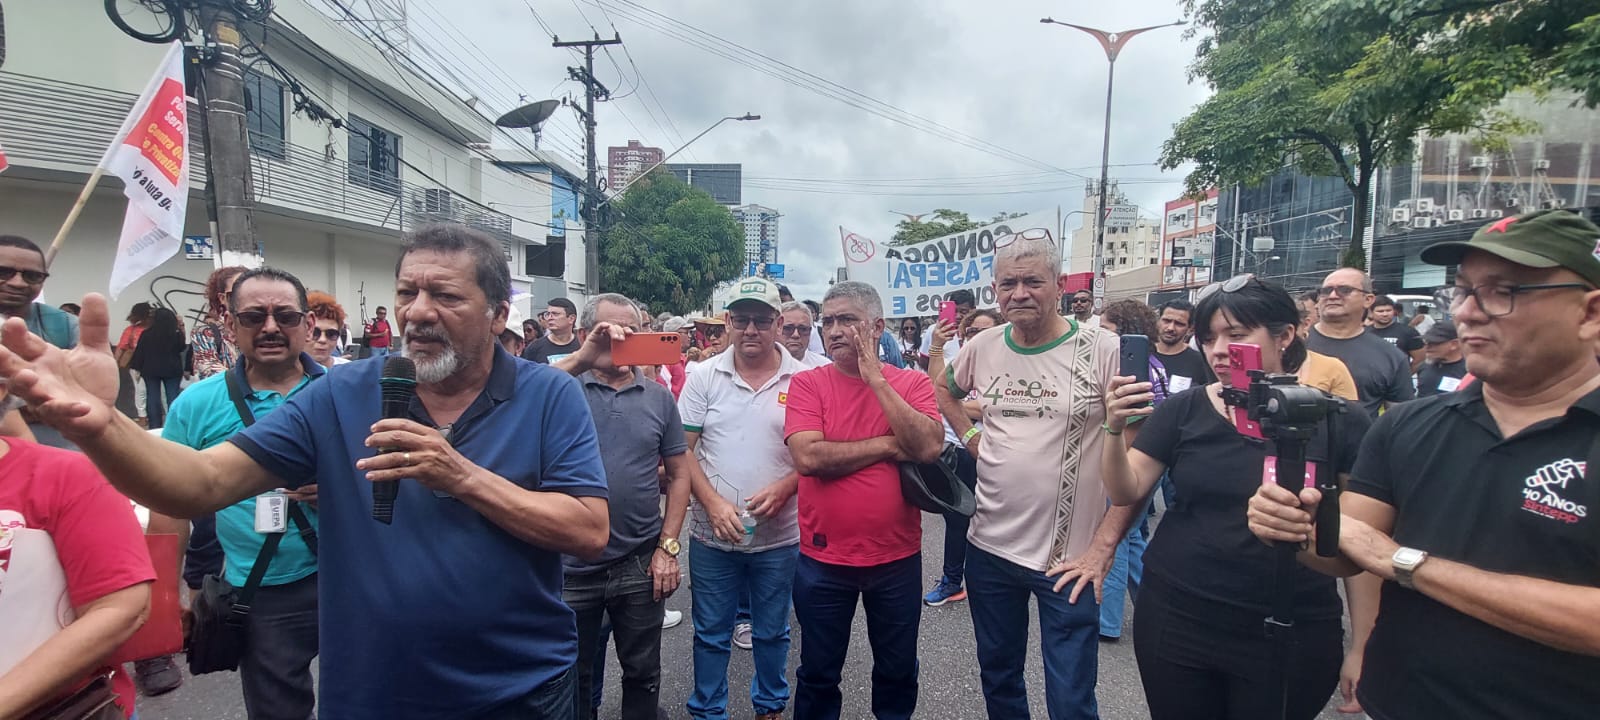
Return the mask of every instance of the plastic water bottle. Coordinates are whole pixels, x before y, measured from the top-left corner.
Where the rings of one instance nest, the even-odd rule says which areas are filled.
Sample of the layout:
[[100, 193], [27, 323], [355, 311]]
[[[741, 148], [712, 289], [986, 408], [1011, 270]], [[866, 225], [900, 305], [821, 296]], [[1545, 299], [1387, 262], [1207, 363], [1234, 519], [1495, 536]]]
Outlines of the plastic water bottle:
[[740, 511], [739, 515], [744, 531], [744, 537], [740, 544], [744, 545], [748, 545], [753, 542], [758, 520], [753, 514], [752, 515], [747, 507]]

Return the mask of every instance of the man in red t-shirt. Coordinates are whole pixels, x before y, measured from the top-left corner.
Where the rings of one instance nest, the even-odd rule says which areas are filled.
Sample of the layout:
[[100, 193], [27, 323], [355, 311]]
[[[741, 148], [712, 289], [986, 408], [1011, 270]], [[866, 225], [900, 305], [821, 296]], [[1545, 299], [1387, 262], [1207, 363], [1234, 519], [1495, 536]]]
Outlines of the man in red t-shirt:
[[921, 516], [900, 492], [898, 461], [932, 462], [942, 449], [943, 431], [933, 389], [927, 375], [880, 364], [876, 347], [884, 328], [882, 303], [875, 289], [862, 282], [842, 282], [830, 287], [822, 306], [823, 337], [833, 364], [794, 375], [786, 402], [785, 436], [799, 476], [798, 497], [801, 548], [793, 589], [795, 611], [804, 635], [794, 704], [796, 720], [839, 717], [842, 698], [839, 685], [858, 599], [864, 604], [873, 658], [871, 710], [880, 720], [912, 717], [918, 692], [917, 641], [921, 607]]
[[392, 329], [386, 318], [387, 312], [385, 307], [379, 305], [375, 312], [375, 318], [366, 324], [364, 330], [369, 342], [370, 354], [373, 358], [386, 356], [389, 352], [391, 344]]
[[[129, 500], [113, 489], [84, 455], [11, 438], [0, 438], [0, 619], [0, 717], [11, 718], [78, 691], [96, 675], [105, 674], [111, 654], [135, 632], [150, 602], [150, 587], [155, 575], [145, 542]], [[135, 694], [131, 680], [118, 669], [112, 681], [118, 705], [128, 717], [133, 714]], [[63, 629], [62, 598], [70, 602], [73, 620]]]

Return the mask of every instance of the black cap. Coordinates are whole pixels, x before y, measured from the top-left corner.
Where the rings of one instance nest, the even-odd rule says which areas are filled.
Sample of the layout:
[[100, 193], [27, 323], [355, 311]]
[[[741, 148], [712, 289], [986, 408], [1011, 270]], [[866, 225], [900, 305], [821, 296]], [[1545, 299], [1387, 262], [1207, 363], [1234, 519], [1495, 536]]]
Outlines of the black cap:
[[909, 502], [923, 511], [938, 514], [958, 514], [969, 517], [975, 512], [976, 501], [973, 490], [960, 480], [955, 471], [958, 462], [957, 449], [954, 444], [947, 443], [939, 458], [930, 463], [903, 462], [899, 464], [902, 495]]
[[1502, 219], [1481, 228], [1467, 241], [1440, 242], [1421, 251], [1421, 260], [1432, 265], [1457, 265], [1469, 250], [1483, 251], [1519, 265], [1535, 268], [1565, 268], [1579, 275], [1592, 285], [1600, 287], [1600, 227], [1576, 213], [1560, 209], [1540, 211]]
[[1452, 322], [1446, 321], [1436, 321], [1422, 336], [1423, 341], [1427, 344], [1435, 344], [1442, 343], [1458, 339], [1456, 330]]

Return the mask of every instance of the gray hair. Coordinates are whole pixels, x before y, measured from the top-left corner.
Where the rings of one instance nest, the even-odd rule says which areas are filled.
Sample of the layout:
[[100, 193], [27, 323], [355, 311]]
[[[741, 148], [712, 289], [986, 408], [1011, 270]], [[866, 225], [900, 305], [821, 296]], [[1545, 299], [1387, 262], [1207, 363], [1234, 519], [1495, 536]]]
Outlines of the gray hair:
[[587, 301], [580, 314], [578, 327], [587, 330], [593, 328], [597, 322], [596, 318], [599, 304], [604, 303], [630, 308], [638, 315], [638, 305], [625, 296], [617, 293], [603, 293], [592, 297]]
[[1045, 260], [1052, 274], [1060, 273], [1062, 258], [1060, 249], [1052, 240], [1041, 238], [1029, 238], [1018, 235], [1013, 237], [1012, 242], [999, 248], [996, 252], [995, 259], [996, 265], [1005, 260], [1016, 262], [1028, 259], [1041, 258]]
[[509, 268], [501, 244], [482, 232], [458, 223], [439, 223], [420, 227], [405, 236], [401, 257], [396, 264], [395, 272], [397, 278], [406, 259], [410, 254], [421, 251], [431, 251], [449, 254], [465, 252], [473, 258], [476, 281], [485, 294], [490, 308], [498, 308], [500, 303], [509, 301], [511, 293]]
[[793, 311], [803, 312], [807, 317], [808, 323], [816, 321], [809, 307], [796, 301], [783, 302], [780, 308], [780, 313], [787, 313]]
[[844, 299], [852, 302], [862, 307], [866, 314], [864, 321], [873, 322], [883, 317], [883, 307], [881, 299], [876, 289], [866, 283], [858, 281], [846, 281], [833, 284], [824, 296], [824, 303], [837, 299]]

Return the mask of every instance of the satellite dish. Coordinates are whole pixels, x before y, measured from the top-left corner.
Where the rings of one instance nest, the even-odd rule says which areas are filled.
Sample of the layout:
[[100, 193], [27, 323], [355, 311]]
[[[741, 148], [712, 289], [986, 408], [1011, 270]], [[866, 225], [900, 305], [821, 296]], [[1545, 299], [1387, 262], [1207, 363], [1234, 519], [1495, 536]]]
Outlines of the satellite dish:
[[500, 116], [494, 123], [498, 126], [504, 128], [536, 128], [553, 115], [556, 109], [560, 107], [560, 100], [547, 99], [518, 107]]

